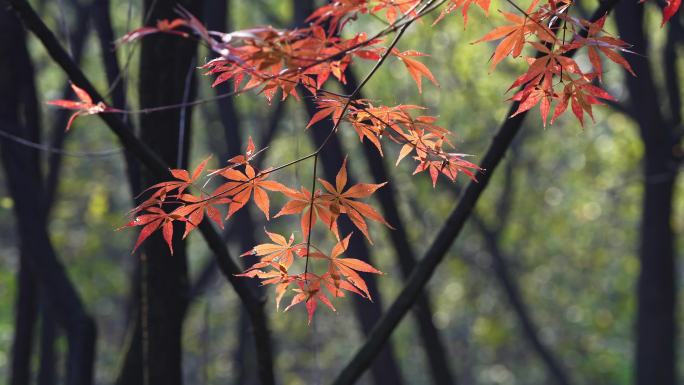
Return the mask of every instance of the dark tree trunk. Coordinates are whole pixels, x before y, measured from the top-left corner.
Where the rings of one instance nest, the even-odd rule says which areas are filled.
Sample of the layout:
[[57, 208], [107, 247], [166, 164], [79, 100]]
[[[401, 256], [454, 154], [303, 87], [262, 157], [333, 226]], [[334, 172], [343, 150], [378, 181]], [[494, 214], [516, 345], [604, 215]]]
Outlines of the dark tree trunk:
[[[92, 384], [95, 347], [95, 325], [92, 319], [86, 314], [78, 294], [70, 281], [53, 248], [47, 230], [44, 189], [37, 152], [3, 138], [0, 147], [8, 188], [13, 199], [22, 258], [35, 278], [43, 301], [55, 317], [56, 322], [66, 331], [68, 346], [66, 381], [69, 385]], [[37, 141], [37, 110], [32, 66], [26, 48], [24, 35], [18, 20], [3, 9], [0, 14], [0, 89], [16, 91], [0, 93], [0, 127], [14, 136]]]
[[[40, 340], [40, 356], [37, 381], [39, 385], [54, 385], [56, 372], [55, 363], [56, 359], [55, 346], [55, 341], [59, 333], [55, 323], [55, 318], [50, 312], [49, 307], [41, 305]], [[48, 218], [53, 207], [57, 196], [57, 192], [61, 174], [62, 154], [54, 152], [48, 155], [47, 168], [47, 173], [45, 177], [45, 210]], [[67, 133], [64, 128], [73, 112], [65, 109], [57, 109], [52, 112], [52, 121], [50, 146], [55, 149], [63, 149]], [[84, 45], [88, 34], [89, 22], [80, 22], [71, 32], [69, 37], [74, 61], [80, 62]], [[87, 20], [90, 15], [91, 5], [80, 5], [77, 1], [72, 1], [70, 5], [76, 9], [76, 20]], [[61, 99], [72, 99], [73, 92], [68, 81], [64, 83]]]
[[57, 358], [55, 356], [55, 341], [58, 335], [55, 318], [50, 310], [47, 306], [41, 305], [41, 317], [40, 340], [40, 356], [37, 381], [37, 385], [54, 385], [56, 381], [56, 370], [55, 363]]
[[630, 97], [630, 105], [634, 107], [632, 113], [638, 124], [645, 151], [643, 169], [644, 183], [639, 254], [641, 266], [637, 289], [636, 344], [635, 348], [636, 364], [636, 385], [671, 385], [676, 384], [675, 355], [676, 327], [675, 307], [676, 301], [674, 239], [671, 224], [671, 214], [673, 206], [673, 193], [678, 165], [675, 149], [676, 141], [672, 124], [662, 114], [652, 69], [648, 59], [648, 41], [643, 31], [644, 15], [643, 7], [624, 1], [616, 10], [620, 37], [634, 46], [635, 50], [644, 56], [634, 55], [629, 59], [638, 77], [625, 74]]
[[[115, 37], [111, 22], [110, 7], [110, 0], [97, 0], [93, 5], [93, 23], [99, 39], [100, 47], [102, 54], [102, 61], [111, 92], [111, 103], [118, 108], [126, 109], [126, 85], [118, 61], [114, 48]], [[127, 176], [129, 180], [131, 192], [133, 197], [137, 196], [142, 190], [141, 185], [140, 165], [131, 152], [127, 150], [124, 153], [126, 161]]]
[[[255, 357], [253, 336], [250, 332], [250, 325], [244, 308], [240, 308], [240, 315], [238, 325], [239, 340], [237, 348], [233, 355], [234, 362], [238, 363], [238, 372], [235, 380], [238, 385], [258, 385]], [[242, 135], [240, 131], [240, 118], [234, 105], [233, 98], [224, 98], [217, 99], [217, 107], [225, 138], [225, 150], [221, 155], [222, 162], [233, 156], [244, 152]], [[243, 251], [248, 250], [257, 244], [254, 234], [258, 231], [252, 216], [249, 204], [236, 213], [231, 219], [235, 223], [234, 230], [230, 234], [238, 243]], [[207, 29], [221, 31], [231, 31], [229, 20], [230, 0], [210, 0], [205, 3], [205, 17]], [[257, 256], [248, 256], [243, 259], [243, 267], [250, 266], [259, 260]], [[256, 280], [250, 280], [249, 284], [257, 293], [262, 291]], [[217, 95], [226, 92], [228, 86], [214, 88]]]
[[[62, 161], [62, 154], [58, 153], [52, 153], [48, 155], [46, 182], [45, 181], [46, 210], [49, 214], [54, 203], [57, 193], [60, 178]], [[66, 109], [57, 109], [52, 112], [52, 121], [50, 146], [59, 149], [63, 148], [67, 133], [64, 128], [73, 112]], [[72, 31], [69, 38], [72, 50], [72, 57], [75, 62], [80, 63], [83, 49], [89, 30], [90, 22], [80, 22]], [[76, 19], [84, 21], [88, 19], [92, 7], [89, 5], [81, 5], [76, 1], [71, 1], [76, 9]], [[73, 91], [68, 81], [64, 83], [61, 99], [65, 99], [70, 100], [73, 96]]]
[[[184, 243], [181, 239], [184, 227], [178, 223], [174, 228], [173, 246], [174, 252], [172, 256], [159, 231], [152, 235], [144, 244], [140, 259], [141, 283], [135, 330], [118, 384], [133, 385], [178, 385], [182, 384], [182, 327], [188, 300], [187, 256]], [[189, 39], [181, 39], [176, 36], [159, 34], [146, 37], [141, 44], [140, 82], [139, 89], [141, 108], [177, 104], [193, 99], [196, 43]], [[140, 117], [140, 138], [148, 146], [157, 152], [162, 159], [173, 167], [187, 168], [190, 131], [191, 107], [145, 114]], [[202, 6], [199, 1], [145, 0], [144, 15], [150, 14], [149, 21], [155, 24], [156, 20], [177, 18], [176, 5], [181, 5], [195, 15]], [[162, 180], [144, 171], [142, 175], [143, 186], [150, 186]]]
[[28, 264], [28, 260], [29, 256], [21, 255], [20, 264], [18, 275], [18, 291], [15, 309], [15, 332], [12, 344], [12, 350], [10, 378], [9, 384], [14, 385], [26, 385], [30, 384], [31, 374], [31, 359], [33, 347], [34, 331], [37, 315], [37, 297], [36, 282]]
[[[111, 104], [117, 108], [127, 109], [126, 96], [126, 80], [122, 75], [114, 47], [115, 36], [111, 22], [110, 5], [110, 0], [98, 0], [93, 5], [92, 15], [93, 25], [97, 33], [104, 69], [109, 86], [111, 97]], [[135, 323], [135, 317], [140, 295], [140, 264], [135, 263], [130, 274], [131, 291], [129, 296], [122, 306], [126, 321], [126, 330], [130, 329]], [[125, 149], [124, 153], [126, 168], [126, 174], [128, 178], [131, 195], [131, 202], [135, 203], [135, 199], [142, 191], [141, 185], [140, 164], [131, 152]], [[140, 258], [140, 250], [133, 254], [134, 258]]]

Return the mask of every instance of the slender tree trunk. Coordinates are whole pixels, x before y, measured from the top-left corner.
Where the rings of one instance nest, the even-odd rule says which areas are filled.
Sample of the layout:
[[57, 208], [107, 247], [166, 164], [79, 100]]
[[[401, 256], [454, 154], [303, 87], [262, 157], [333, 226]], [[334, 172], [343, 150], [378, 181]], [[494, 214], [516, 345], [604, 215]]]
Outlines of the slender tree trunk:
[[[256, 369], [253, 335], [250, 331], [250, 325], [245, 309], [241, 307], [238, 325], [239, 340], [237, 348], [233, 354], [233, 361], [238, 363], [238, 372], [235, 380], [235, 384], [246, 385], [258, 385], [258, 379]], [[226, 147], [219, 160], [222, 162], [231, 157], [244, 152], [242, 135], [240, 131], [241, 121], [232, 98], [223, 98], [216, 100], [219, 116], [224, 132]], [[243, 252], [257, 244], [254, 236], [259, 232], [248, 204], [236, 213], [232, 218], [235, 231], [230, 232], [231, 238], [237, 240]], [[207, 28], [211, 30], [222, 31], [231, 31], [229, 20], [230, 0], [207, 0], [205, 4], [204, 14]], [[247, 256], [242, 259], [243, 267], [249, 266], [258, 261], [258, 256]], [[249, 285], [253, 287], [254, 291], [262, 293], [261, 287], [256, 280], [249, 280]], [[214, 92], [218, 95], [225, 91], [227, 87], [216, 87]]]
[[[15, 319], [15, 332], [12, 344], [12, 350], [10, 378], [10, 384], [15, 385], [29, 384], [31, 379], [31, 359], [33, 350], [35, 326], [37, 317], [37, 304], [39, 293], [36, 286], [37, 283], [29, 262], [31, 256], [21, 242], [19, 264]], [[21, 110], [31, 105], [35, 108], [35, 99], [31, 101], [27, 99], [25, 90], [33, 88], [32, 67], [21, 68], [27, 64], [28, 57], [24, 47], [19, 47], [24, 44], [22, 31], [16, 20], [9, 20], [10, 15], [0, 10], [3, 14], [0, 18], [0, 22], [7, 22], [6, 28], [0, 28], [0, 32], [7, 41], [0, 40], [0, 53], [5, 52], [5, 60], [0, 63], [4, 69], [12, 68], [14, 73], [8, 71], [7, 76], [16, 76], [21, 74], [23, 78], [15, 79], [15, 86], [21, 86], [15, 90], [24, 90], [24, 92], [7, 93], [5, 102], [9, 102], [10, 106], [3, 115], [10, 119], [16, 117], [17, 124], [21, 115], [26, 116]], [[25, 122], [25, 126], [20, 128], [24, 135], [32, 140], [38, 139], [39, 134], [38, 125]], [[32, 162], [39, 162], [39, 153], [23, 148], [24, 152]], [[21, 40], [16, 42], [9, 41], [15, 35], [21, 35]], [[9, 86], [10, 79], [4, 78], [2, 82]], [[10, 55], [16, 55], [12, 64]], [[4, 126], [8, 121], [2, 121], [0, 126]], [[21, 130], [17, 125], [14, 132]], [[21, 49], [13, 53], [12, 49]], [[12, 48], [13, 43], [18, 46]], [[17, 210], [16, 214], [21, 215]], [[12, 143], [2, 143], [8, 145]]]
[[[66, 378], [68, 385], [92, 384], [95, 347], [95, 323], [85, 312], [78, 294], [70, 281], [53, 248], [47, 230], [44, 190], [38, 157], [35, 151], [5, 139], [0, 142], [0, 150], [6, 175], [7, 185], [14, 202], [21, 253], [37, 282], [42, 297], [58, 323], [66, 332], [68, 347]], [[32, 67], [26, 48], [23, 31], [17, 19], [3, 9], [0, 13], [0, 83], [0, 89], [16, 91], [0, 93], [0, 125], [3, 130], [17, 136], [36, 141], [37, 135], [36, 118], [35, 92]], [[19, 95], [35, 95], [31, 98], [23, 98]]]
[[[83, 49], [89, 30], [90, 23], [88, 22], [92, 6], [88, 5], [81, 5], [75, 0], [70, 3], [75, 7], [76, 15], [76, 19], [82, 21], [72, 30], [69, 39], [71, 43], [71, 50], [72, 57], [75, 62], [80, 63]], [[49, 214], [54, 204], [61, 174], [62, 154], [58, 153], [52, 153], [48, 155], [47, 172], [45, 179], [46, 210]], [[73, 112], [66, 109], [57, 109], [52, 112], [51, 121], [52, 121], [50, 145], [54, 148], [63, 148], [67, 133], [64, 128]], [[62, 99], [72, 99], [73, 91], [67, 80], [62, 88]]]
[[644, 9], [626, 1], [617, 8], [617, 20], [621, 38], [633, 45], [635, 50], [644, 56], [634, 55], [629, 59], [638, 78], [626, 73], [626, 80], [633, 109], [632, 113], [638, 124], [645, 151], [643, 169], [644, 183], [639, 254], [641, 266], [637, 288], [637, 305], [635, 361], [636, 385], [672, 385], [676, 383], [676, 352], [675, 343], [677, 339], [676, 316], [676, 298], [674, 238], [671, 222], [671, 214], [673, 206], [673, 194], [679, 161], [674, 150], [677, 142], [672, 124], [663, 115], [651, 66], [648, 60], [648, 41], [643, 31]]
[[[109, 0], [98, 0], [93, 5], [92, 15], [93, 25], [97, 33], [103, 64], [111, 95], [111, 104], [117, 108], [127, 109], [126, 96], [126, 79], [122, 74], [114, 48], [115, 37], [111, 20]], [[134, 263], [132, 271], [130, 275], [131, 289], [129, 296], [122, 306], [126, 321], [125, 330], [134, 330], [137, 313], [135, 309], [139, 306], [141, 273], [139, 263]], [[131, 193], [131, 202], [135, 205], [135, 198], [142, 192], [140, 164], [130, 151], [124, 148], [125, 165]], [[140, 250], [133, 254], [134, 259], [140, 258]]]
[[9, 383], [12, 385], [26, 385], [30, 384], [31, 374], [31, 359], [33, 347], [34, 331], [37, 315], [37, 297], [36, 282], [28, 264], [28, 256], [21, 256], [18, 277], [18, 291], [15, 309], [15, 332], [12, 344], [12, 360]]
[[[40, 340], [40, 356], [37, 381], [39, 385], [50, 385], [55, 383], [56, 367], [55, 341], [60, 332], [55, 323], [55, 318], [50, 312], [49, 307], [41, 305]], [[52, 153], [48, 155], [47, 168], [47, 173], [45, 177], [45, 214], [49, 217], [55, 202], [61, 174], [62, 154], [58, 153]], [[52, 112], [51, 138], [50, 143], [52, 148], [63, 149], [67, 133], [64, 129], [72, 112], [65, 109], [57, 109]], [[90, 22], [79, 22], [71, 32], [69, 38], [71, 45], [71, 51], [74, 61], [80, 62], [84, 45], [88, 34]], [[92, 8], [91, 4], [83, 5], [73, 0], [70, 5], [76, 10], [76, 20], [87, 21]], [[61, 99], [71, 99], [73, 92], [68, 81], [64, 83]]]
[[[253, 385], [258, 384], [255, 368], [253, 336], [250, 332], [250, 325], [244, 308], [240, 308], [240, 312], [238, 324], [238, 345], [232, 356], [234, 362], [238, 363], [238, 368], [234, 383], [242, 385]], [[221, 98], [216, 101], [220, 120], [222, 125], [226, 144], [225, 149], [221, 156], [221, 162], [244, 151], [242, 136], [240, 131], [241, 121], [232, 98]], [[252, 216], [249, 205], [247, 205], [233, 216], [231, 220], [236, 224], [235, 231], [230, 231], [244, 252], [257, 244], [254, 234], [258, 231]], [[231, 31], [229, 19], [230, 0], [210, 0], [205, 3], [205, 14], [207, 29], [221, 31]], [[247, 256], [242, 262], [243, 267], [250, 266], [259, 259], [255, 256]], [[261, 288], [256, 281], [247, 282], [257, 292], [262, 292]], [[218, 95], [225, 91], [225, 87], [218, 87], [213, 90]]]
[[[118, 108], [127, 108], [126, 95], [126, 79], [122, 77], [120, 66], [114, 48], [115, 37], [111, 22], [110, 7], [110, 0], [96, 0], [93, 6], [93, 24], [98, 36], [102, 55], [102, 61], [107, 79], [109, 84], [112, 104]], [[141, 184], [141, 177], [140, 164], [129, 150], [125, 150], [124, 154], [126, 162], [126, 166], [127, 176], [129, 181], [133, 199], [142, 191]]]
[[[145, 241], [140, 259], [141, 283], [135, 330], [118, 384], [135, 385], [178, 385], [182, 384], [182, 326], [188, 299], [187, 257], [184, 243], [181, 239], [184, 229], [179, 222], [174, 227], [173, 256], [158, 231]], [[196, 51], [196, 43], [189, 39], [180, 39], [175, 36], [160, 34], [146, 37], [141, 44], [140, 82], [139, 87], [141, 108], [181, 103], [192, 99], [194, 94], [194, 62]], [[191, 108], [187, 107], [141, 115], [140, 121], [141, 132], [140, 139], [151, 148], [155, 150], [163, 160], [174, 167], [187, 168], [190, 132]], [[144, 15], [150, 14], [149, 21], [176, 18], [175, 7], [179, 4], [171, 0], [144, 0]], [[145, 187], [162, 181], [156, 176], [143, 171], [142, 178]], [[194, 14], [201, 8], [200, 1], [186, 1], [179, 3]]]
[[56, 381], [56, 371], [55, 364], [56, 360], [55, 351], [55, 341], [58, 335], [57, 324], [54, 316], [48, 306], [41, 304], [41, 317], [40, 340], [40, 356], [37, 380], [37, 385], [53, 385]]

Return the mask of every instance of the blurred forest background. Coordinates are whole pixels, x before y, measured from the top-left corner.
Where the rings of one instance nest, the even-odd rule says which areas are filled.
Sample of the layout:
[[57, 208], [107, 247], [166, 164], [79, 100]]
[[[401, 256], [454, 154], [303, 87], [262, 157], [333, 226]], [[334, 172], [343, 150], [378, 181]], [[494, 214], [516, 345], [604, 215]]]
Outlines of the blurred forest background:
[[[595, 121], [582, 127], [568, 115], [544, 130], [535, 108], [476, 208], [475, 213], [430, 282], [418, 310], [405, 319], [391, 337], [391, 343], [359, 383], [368, 384], [675, 384], [677, 364], [684, 363], [682, 336], [674, 331], [682, 322], [681, 267], [676, 268], [684, 222], [681, 178], [677, 179], [680, 157], [684, 31], [678, 15], [662, 29], [659, 4], [623, 0], [606, 25], [641, 54], [628, 57], [638, 76], [633, 78], [611, 63], [603, 82], [619, 102], [595, 109]], [[258, 384], [249, 327], [233, 288], [225, 282], [199, 233], [174, 255], [150, 256], [146, 265], [131, 253], [137, 230], [114, 231], [125, 223], [135, 195], [153, 182], [97, 117], [79, 117], [68, 134], [63, 131], [70, 113], [44, 105], [46, 100], [74, 98], [64, 73], [2, 3], [0, 24], [0, 117], [22, 114], [23, 129], [0, 120], [3, 171], [0, 175], [0, 378], [14, 383], [67, 384], [68, 366], [93, 360], [95, 384], [142, 384], [142, 365], [156, 365], [167, 372], [172, 384]], [[331, 180], [347, 153], [354, 180], [371, 182], [384, 172], [391, 184], [372, 202], [398, 230], [392, 231], [373, 224], [374, 248], [358, 238], [351, 255], [369, 259], [386, 274], [373, 280], [375, 302], [363, 304], [350, 297], [336, 301], [337, 314], [321, 307], [309, 327], [303, 307], [276, 314], [271, 288], [265, 308], [273, 334], [276, 382], [289, 385], [330, 383], [364, 340], [366, 332], [398, 293], [413, 262], [424, 253], [468, 180], [462, 178], [452, 185], [441, 180], [434, 190], [427, 175], [412, 176], [408, 163], [394, 167], [398, 146], [385, 146], [386, 159], [370, 156], [353, 131], [343, 129], [322, 156], [320, 170]], [[150, 21], [174, 16], [172, 1], [74, 0], [35, 0], [30, 3], [99, 90], [117, 107], [139, 108], [210, 98], [229, 87], [210, 88], [212, 80], [195, 68], [210, 59], [207, 49], [171, 36], [155, 37], [112, 51], [112, 41], [142, 24], [148, 9]], [[489, 19], [478, 9], [471, 11], [467, 29], [457, 12], [433, 28], [430, 19], [411, 27], [398, 46], [432, 54], [425, 61], [441, 84], [439, 88], [426, 83], [421, 96], [399, 61], [389, 61], [363, 90], [363, 96], [389, 104], [423, 104], [457, 135], [457, 149], [478, 164], [509, 109], [505, 89], [522, 70], [506, 60], [491, 75], [486, 69], [493, 45], [472, 43], [503, 21], [497, 9], [514, 11], [509, 3], [494, 2]], [[305, 131], [311, 106], [293, 99], [268, 105], [262, 96], [248, 93], [161, 113], [124, 116], [141, 138], [173, 165], [195, 165], [208, 154], [214, 154], [212, 167], [243, 151], [248, 136], [266, 150], [260, 163], [275, 166], [311, 152], [327, 130], [317, 127]], [[260, 25], [287, 27], [301, 23], [313, 4], [307, 0], [180, 1], [212, 29], [230, 31]], [[251, 207], [230, 221], [224, 236], [233, 257], [264, 241], [264, 217]], [[169, 346], [145, 358], [140, 354], [141, 334], [166, 338]], [[355, 31], [373, 31], [383, 27], [379, 21], [365, 16], [354, 23]], [[307, 165], [284, 171], [280, 178], [306, 181]], [[574, 10], [586, 17], [596, 8], [596, 2], [582, 0]], [[366, 74], [369, 65], [354, 65], [350, 83]], [[291, 228], [275, 222], [268, 229], [289, 234]], [[155, 313], [153, 301], [168, 301], [165, 312]], [[32, 252], [41, 255], [33, 268], [25, 261]], [[87, 352], [96, 325], [95, 356]], [[68, 350], [71, 340], [86, 346], [83, 351]], [[153, 312], [141, 326], [139, 308]], [[60, 262], [67, 275], [52, 274]]]

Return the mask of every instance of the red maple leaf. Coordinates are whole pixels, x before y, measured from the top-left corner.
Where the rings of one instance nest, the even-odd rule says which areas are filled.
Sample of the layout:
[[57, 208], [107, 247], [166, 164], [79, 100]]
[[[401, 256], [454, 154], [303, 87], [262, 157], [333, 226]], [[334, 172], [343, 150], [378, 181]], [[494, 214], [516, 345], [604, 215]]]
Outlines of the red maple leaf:
[[438, 82], [427, 67], [422, 63], [414, 59], [409, 58], [411, 57], [430, 56], [428, 55], [417, 51], [411, 50], [400, 52], [395, 49], [392, 52], [397, 58], [403, 62], [409, 72], [410, 76], [413, 78], [417, 85], [420, 94], [422, 91], [422, 77], [424, 76], [428, 78], [435, 86], [439, 86]]
[[328, 192], [322, 195], [321, 199], [328, 204], [329, 210], [332, 214], [332, 221], [336, 221], [340, 214], [346, 214], [355, 226], [364, 234], [372, 245], [372, 241], [368, 231], [368, 227], [364, 217], [377, 222], [382, 223], [391, 228], [393, 227], [371, 206], [366, 203], [355, 200], [361, 198], [368, 198], [378, 189], [387, 183], [375, 184], [371, 184], [359, 183], [344, 190], [347, 180], [346, 157], [336, 177], [335, 186], [328, 182], [319, 178], [318, 180]]
[[108, 107], [102, 102], [94, 103], [91, 96], [86, 91], [71, 83], [71, 87], [79, 99], [79, 101], [63, 100], [55, 100], [46, 102], [46, 104], [59, 106], [60, 107], [76, 111], [69, 119], [65, 131], [69, 130], [73, 122], [77, 116], [98, 114], [104, 112], [120, 112], [120, 110]]
[[333, 282], [335, 296], [341, 296], [337, 293], [342, 289], [349, 290], [347, 286], [342, 285], [343, 280], [346, 280], [359, 290], [351, 290], [371, 300], [371, 296], [365, 281], [358, 273], [361, 272], [379, 274], [383, 273], [364, 261], [354, 258], [342, 258], [348, 247], [350, 238], [352, 234], [350, 234], [336, 244], [328, 255], [318, 251], [311, 253], [309, 257], [328, 261], [328, 273]]
[[285, 215], [301, 214], [300, 224], [304, 238], [307, 238], [311, 228], [314, 226], [318, 218], [326, 225], [337, 238], [340, 238], [336, 221], [334, 220], [335, 216], [330, 210], [330, 205], [328, 201], [322, 199], [320, 191], [316, 191], [313, 197], [310, 191], [302, 186], [300, 190], [288, 189], [280, 191], [290, 199], [274, 217], [279, 217]]

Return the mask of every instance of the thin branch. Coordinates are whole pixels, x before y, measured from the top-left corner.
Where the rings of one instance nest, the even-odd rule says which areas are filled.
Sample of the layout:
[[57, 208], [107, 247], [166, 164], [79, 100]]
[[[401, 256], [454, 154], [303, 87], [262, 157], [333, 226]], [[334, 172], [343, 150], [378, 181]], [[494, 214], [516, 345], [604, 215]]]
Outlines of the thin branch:
[[[59, 154], [65, 156], [80, 158], [87, 158], [91, 159], [96, 158], [108, 157], [119, 154], [123, 151], [122, 148], [116, 148], [97, 151], [72, 151], [64, 150], [60, 147], [53, 147], [50, 145], [34, 142], [12, 134], [4, 130], [0, 129], [0, 136], [21, 145], [34, 149], [54, 154]], [[4, 122], [2, 126], [7, 126]]]
[[681, 111], [682, 103], [680, 93], [680, 78], [678, 70], [677, 61], [678, 57], [677, 52], [677, 44], [684, 36], [684, 32], [679, 15], [670, 19], [668, 33], [663, 55], [665, 79], [665, 85], [667, 92], [670, 111], [670, 124], [676, 127], [682, 123], [682, 116]]

